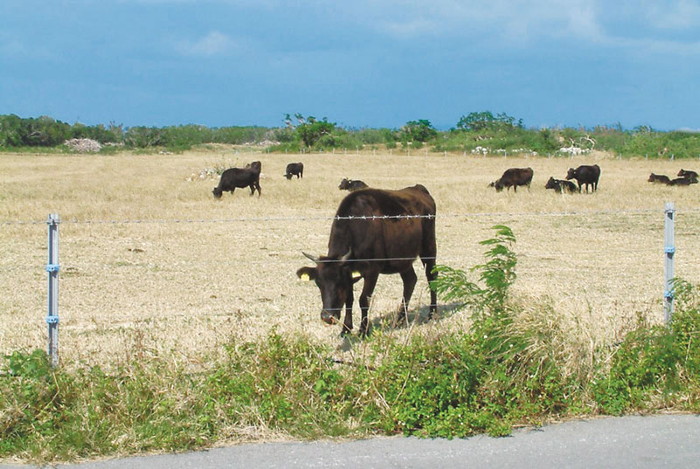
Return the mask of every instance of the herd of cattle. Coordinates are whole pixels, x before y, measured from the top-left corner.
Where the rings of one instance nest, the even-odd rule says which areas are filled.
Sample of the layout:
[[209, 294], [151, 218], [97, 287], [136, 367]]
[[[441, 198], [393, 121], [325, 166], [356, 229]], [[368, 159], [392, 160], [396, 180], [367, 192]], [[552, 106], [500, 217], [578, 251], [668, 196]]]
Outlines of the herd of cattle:
[[648, 182], [657, 183], [673, 186], [685, 186], [698, 183], [698, 173], [694, 171], [687, 170], [681, 169], [677, 174], [678, 178], [671, 179], [665, 175], [659, 175], [652, 173], [648, 179]]
[[[300, 267], [296, 275], [303, 280], [313, 280], [320, 290], [322, 303], [321, 320], [329, 325], [339, 323], [343, 309], [345, 313], [341, 335], [349, 334], [353, 328], [352, 312], [354, 300], [353, 285], [360, 280], [364, 280], [359, 300], [361, 315], [359, 333], [363, 336], [368, 333], [368, 312], [370, 301], [380, 274], [400, 274], [403, 284], [403, 295], [397, 318], [399, 322], [405, 321], [408, 305], [417, 281], [413, 266], [415, 259], [420, 257], [429, 284], [438, 277], [434, 271], [437, 253], [435, 227], [436, 204], [428, 190], [421, 184], [398, 190], [385, 190], [368, 187], [363, 181], [343, 178], [338, 188], [350, 192], [340, 203], [331, 227], [327, 254], [318, 257], [302, 253], [316, 265]], [[583, 165], [569, 170], [564, 180], [550, 177], [544, 187], [560, 193], [572, 193], [597, 189], [601, 171], [599, 165]], [[223, 171], [218, 185], [212, 192], [219, 199], [226, 190], [233, 193], [235, 189], [249, 187], [253, 196], [256, 191], [260, 197], [260, 177], [262, 166], [260, 161], [255, 161], [242, 168], [231, 168]], [[500, 178], [489, 185], [499, 191], [512, 187], [515, 193], [518, 186], [530, 187], [534, 173], [533, 168], [508, 168]], [[676, 180], [652, 173], [648, 181], [676, 186], [698, 183], [697, 172], [681, 169]], [[303, 178], [304, 164], [300, 162], [288, 164], [284, 175], [289, 181], [292, 177]], [[437, 311], [436, 291], [431, 286], [429, 318]]]

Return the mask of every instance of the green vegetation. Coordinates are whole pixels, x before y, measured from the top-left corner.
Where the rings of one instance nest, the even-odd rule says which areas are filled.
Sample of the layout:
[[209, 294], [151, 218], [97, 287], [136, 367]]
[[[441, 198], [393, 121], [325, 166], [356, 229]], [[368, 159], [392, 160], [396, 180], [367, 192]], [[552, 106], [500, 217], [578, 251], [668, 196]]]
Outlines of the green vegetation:
[[283, 127], [275, 128], [253, 127], [233, 127], [209, 128], [199, 125], [168, 126], [163, 128], [140, 126], [127, 128], [116, 124], [89, 126], [79, 123], [69, 124], [44, 116], [37, 118], [21, 118], [15, 115], [0, 115], [0, 150], [18, 151], [24, 148], [58, 149], [62, 151], [73, 151], [63, 143], [71, 139], [90, 139], [102, 144], [101, 152], [114, 152], [116, 148], [180, 151], [207, 144], [262, 145], [269, 152], [295, 152], [328, 151], [336, 149], [394, 149], [400, 147], [405, 150], [427, 148], [433, 151], [483, 154], [518, 153], [549, 155], [567, 155], [573, 152], [596, 150], [611, 152], [624, 157], [640, 156], [651, 158], [700, 158], [700, 134], [695, 132], [672, 131], [668, 132], [658, 131], [646, 125], [625, 131], [620, 125], [571, 128], [526, 128], [521, 120], [503, 113], [494, 114], [488, 111], [470, 113], [461, 117], [454, 128], [446, 131], [439, 131], [426, 119], [409, 121], [399, 129], [358, 129], [344, 128], [326, 118], [320, 119], [299, 114], [285, 115]]
[[173, 364], [169, 357], [154, 357], [107, 373], [99, 367], [86, 369], [50, 368], [44, 351], [6, 355], [0, 381], [0, 457], [14, 456], [43, 463], [60, 460], [151, 451], [178, 451], [204, 447], [224, 438], [249, 438], [250, 431], [284, 433], [303, 440], [324, 437], [363, 437], [375, 434], [396, 434], [453, 438], [485, 432], [494, 435], [508, 435], [515, 424], [540, 424], [550, 419], [591, 414], [619, 414], [670, 409], [700, 412], [700, 288], [678, 279], [675, 284], [677, 310], [669, 327], [650, 326], [643, 316], [622, 342], [591, 351], [589, 360], [570, 360], [583, 353], [568, 338], [576, 333], [562, 329], [559, 315], [545, 304], [525, 307], [509, 291], [516, 279], [515, 237], [509, 227], [495, 226], [495, 236], [480, 243], [486, 247], [485, 262], [466, 272], [446, 266], [436, 267], [441, 274], [434, 284], [443, 300], [461, 304], [473, 319], [471, 330], [431, 336], [418, 328], [406, 340], [380, 328], [366, 340], [354, 342], [353, 362], [335, 359], [332, 348], [303, 336], [286, 336], [272, 330], [266, 339], [256, 342], [230, 340], [223, 358], [208, 361], [211, 366], [197, 373]]

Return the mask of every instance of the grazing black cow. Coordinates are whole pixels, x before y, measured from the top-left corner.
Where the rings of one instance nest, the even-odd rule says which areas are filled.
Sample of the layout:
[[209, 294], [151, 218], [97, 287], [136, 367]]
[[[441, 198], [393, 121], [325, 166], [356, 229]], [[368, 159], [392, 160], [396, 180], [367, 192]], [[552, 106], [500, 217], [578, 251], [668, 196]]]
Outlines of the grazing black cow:
[[357, 190], [364, 189], [369, 187], [367, 184], [360, 180], [352, 180], [347, 178], [343, 178], [338, 188], [341, 190], [355, 191]]
[[564, 192], [573, 193], [578, 191], [576, 184], [566, 180], [561, 180], [551, 177], [548, 181], [545, 186], [546, 189], [554, 189], [556, 193], [560, 193]]
[[692, 180], [693, 179], [697, 180], [698, 178], [698, 173], [694, 171], [681, 169], [678, 173], [677, 176], [688, 179]]
[[251, 197], [257, 189], [259, 197], [261, 193], [259, 181], [261, 170], [261, 161], [256, 161], [249, 164], [244, 168], [229, 168], [222, 173], [218, 186], [213, 189], [214, 198], [221, 198], [224, 191], [230, 191], [233, 195], [235, 188], [250, 187], [251, 193]]
[[663, 175], [659, 175], [652, 173], [651, 173], [648, 179], [648, 182], [656, 183], [669, 184], [670, 182], [670, 178], [669, 180], [668, 176]]
[[690, 179], [691, 178], [679, 177], [681, 178], [676, 178], [668, 182], [667, 185], [674, 186], [687, 186], [689, 185], [698, 183], [698, 180], [696, 178]]
[[489, 187], [495, 187], [496, 191], [500, 192], [505, 186], [509, 191], [510, 187], [514, 187], [514, 192], [517, 192], [517, 186], [528, 186], [528, 191], [533, 177], [534, 171], [529, 167], [527, 168], [511, 168], [506, 170], [503, 174], [500, 179], [490, 183]]
[[[403, 322], [417, 279], [413, 266], [414, 259], [420, 256], [428, 282], [437, 279], [437, 273], [432, 272], [436, 261], [436, 243], [435, 224], [436, 204], [426, 188], [422, 184], [398, 190], [369, 189], [350, 193], [341, 201], [331, 228], [327, 255], [316, 258], [305, 253], [317, 266], [300, 268], [296, 273], [300, 278], [314, 280], [321, 291], [322, 305], [321, 319], [328, 324], [334, 324], [340, 321], [341, 310], [345, 307], [345, 316], [341, 335], [347, 334], [352, 330], [353, 284], [360, 279], [365, 279], [359, 301], [362, 316], [359, 331], [364, 336], [368, 331], [368, 321], [367, 316], [370, 300], [380, 274], [400, 274], [403, 282], [403, 297], [398, 319]], [[436, 292], [431, 289], [430, 318], [437, 311]]]
[[597, 191], [597, 188], [601, 171], [599, 165], [582, 165], [575, 169], [569, 168], [566, 178], [568, 180], [575, 179], [578, 184], [578, 189], [580, 193], [584, 184], [586, 188], [586, 192], [588, 192], [589, 184], [592, 188], [592, 192]]
[[297, 176], [297, 178], [303, 178], [303, 173], [304, 167], [303, 163], [299, 162], [300, 163], [289, 163], [286, 167], [286, 171], [285, 176], [289, 181], [293, 176]]

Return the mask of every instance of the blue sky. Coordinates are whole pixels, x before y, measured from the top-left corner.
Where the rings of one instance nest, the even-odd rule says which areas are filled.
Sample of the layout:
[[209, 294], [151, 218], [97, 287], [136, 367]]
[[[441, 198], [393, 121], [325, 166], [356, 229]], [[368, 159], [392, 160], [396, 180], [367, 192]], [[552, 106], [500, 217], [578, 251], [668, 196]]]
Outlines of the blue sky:
[[478, 111], [504, 112], [523, 121], [527, 127], [620, 125], [629, 129], [645, 124], [661, 130], [700, 129], [700, 0], [531, 0], [425, 0], [421, 1], [377, 0], [1, 0], [0, 5], [0, 114], [16, 114], [24, 118], [47, 115], [69, 123], [162, 126], [195, 123], [212, 127], [243, 125], [283, 126], [284, 113], [310, 115], [350, 128], [379, 127], [398, 128], [410, 120], [427, 119], [440, 129], [453, 128], [462, 116]]

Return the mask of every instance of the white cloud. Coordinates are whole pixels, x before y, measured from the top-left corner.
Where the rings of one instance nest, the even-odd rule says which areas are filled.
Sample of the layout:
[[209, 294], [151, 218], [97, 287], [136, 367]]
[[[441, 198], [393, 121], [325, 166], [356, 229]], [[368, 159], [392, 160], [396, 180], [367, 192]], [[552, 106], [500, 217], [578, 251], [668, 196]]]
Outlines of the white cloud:
[[240, 48], [239, 44], [227, 35], [217, 31], [211, 31], [205, 36], [193, 41], [179, 41], [176, 46], [178, 51], [184, 55], [206, 57], [210, 57], [220, 55], [224, 55], [235, 52]]
[[646, 8], [645, 11], [647, 20], [652, 26], [662, 29], [681, 29], [685, 30], [700, 27], [700, 5], [696, 0], [658, 1], [645, 1]]

